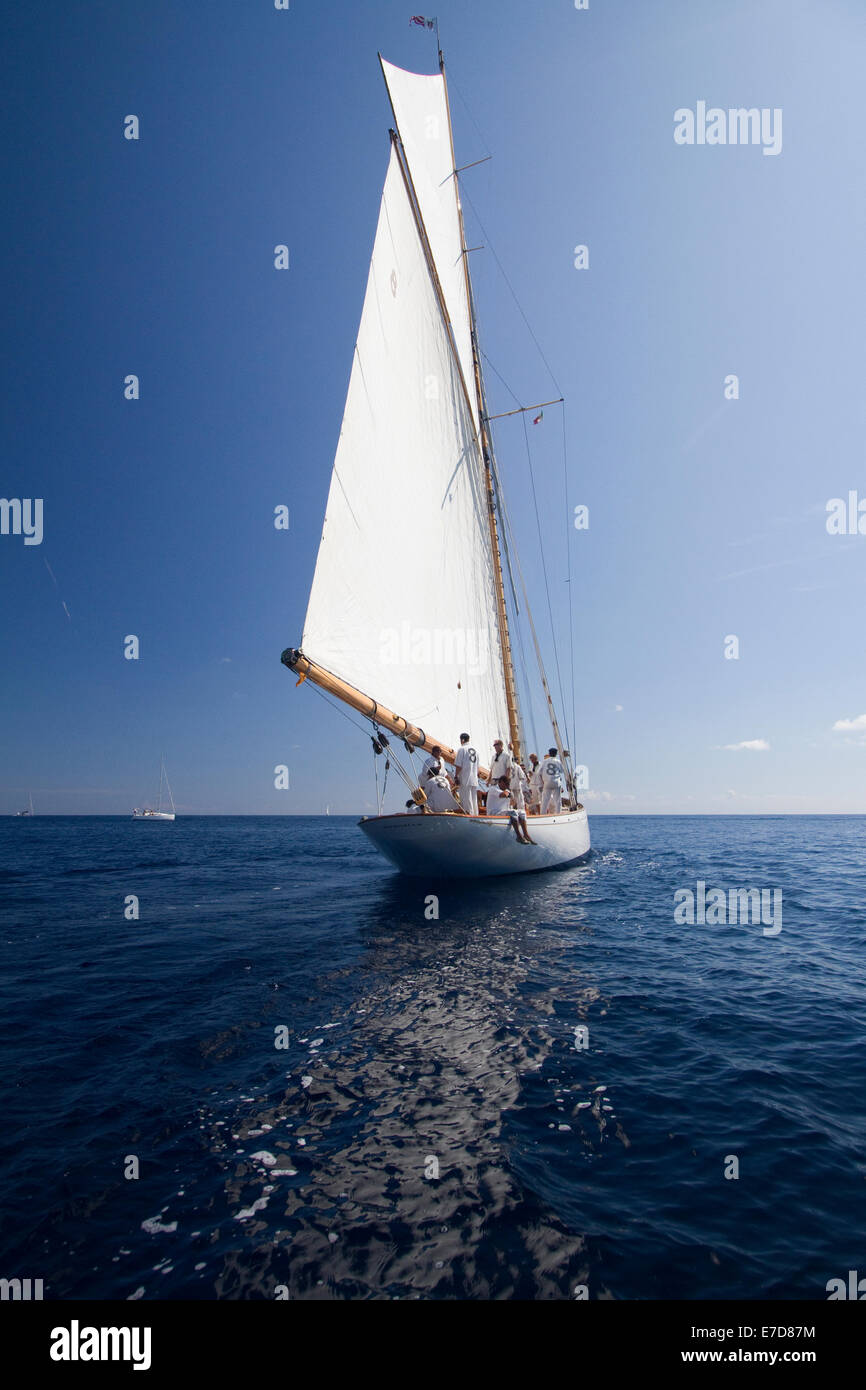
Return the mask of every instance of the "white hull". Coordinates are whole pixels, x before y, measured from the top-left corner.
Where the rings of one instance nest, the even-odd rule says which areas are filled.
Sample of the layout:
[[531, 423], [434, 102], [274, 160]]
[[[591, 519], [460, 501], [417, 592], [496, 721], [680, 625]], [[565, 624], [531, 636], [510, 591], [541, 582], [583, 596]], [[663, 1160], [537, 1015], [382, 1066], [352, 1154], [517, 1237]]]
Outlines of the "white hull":
[[175, 813], [168, 813], [146, 810], [142, 811], [138, 810], [133, 810], [133, 819], [168, 821], [175, 821]]
[[587, 812], [582, 808], [554, 815], [528, 817], [527, 823], [530, 836], [537, 843], [530, 845], [519, 843], [506, 817], [465, 816], [461, 814], [402, 814], [362, 818], [360, 826], [384, 856], [402, 873], [417, 877], [470, 878], [530, 872], [566, 867], [585, 857], [591, 851]]

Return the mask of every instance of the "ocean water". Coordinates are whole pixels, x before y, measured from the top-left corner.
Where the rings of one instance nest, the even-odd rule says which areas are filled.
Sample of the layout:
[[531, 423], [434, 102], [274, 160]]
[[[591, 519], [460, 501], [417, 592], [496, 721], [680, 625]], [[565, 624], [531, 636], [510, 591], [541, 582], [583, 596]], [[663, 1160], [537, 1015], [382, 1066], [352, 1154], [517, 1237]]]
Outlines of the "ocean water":
[[[0, 822], [2, 1099], [0, 1276], [43, 1278], [46, 1298], [202, 1299], [315, 1298], [569, 1299], [583, 1285], [592, 1299], [824, 1298], [827, 1280], [866, 1269], [866, 817], [596, 817], [591, 861], [565, 872], [470, 884], [424, 884], [396, 877], [349, 818], [181, 818], [171, 826], [108, 817]], [[780, 889], [783, 930], [767, 936], [761, 923], [679, 925], [674, 919], [674, 893], [709, 887]], [[139, 898], [139, 919], [125, 919], [127, 895]]]

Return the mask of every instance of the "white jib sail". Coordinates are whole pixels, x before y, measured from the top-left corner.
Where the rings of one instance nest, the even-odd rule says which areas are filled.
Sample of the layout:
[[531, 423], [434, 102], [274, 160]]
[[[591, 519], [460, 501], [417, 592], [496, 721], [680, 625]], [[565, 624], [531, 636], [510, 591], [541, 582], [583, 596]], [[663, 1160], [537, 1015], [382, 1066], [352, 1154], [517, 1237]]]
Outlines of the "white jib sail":
[[468, 730], [483, 762], [495, 738], [509, 738], [482, 463], [472, 417], [410, 205], [396, 151], [392, 148], [322, 535], [301, 645], [310, 659], [437, 738], [455, 745], [461, 731]]

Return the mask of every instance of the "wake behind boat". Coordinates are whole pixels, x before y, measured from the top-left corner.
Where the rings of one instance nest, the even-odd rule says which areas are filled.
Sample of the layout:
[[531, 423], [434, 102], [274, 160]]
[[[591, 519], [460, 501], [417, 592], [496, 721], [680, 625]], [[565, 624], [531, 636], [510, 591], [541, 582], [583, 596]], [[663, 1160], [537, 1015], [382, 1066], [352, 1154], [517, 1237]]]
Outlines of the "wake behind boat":
[[[379, 814], [361, 819], [360, 828], [397, 869], [409, 875], [478, 877], [564, 867], [590, 853], [587, 813], [576, 797], [576, 778], [553, 704], [505, 510], [485, 394], [442, 51], [437, 75], [417, 75], [380, 60], [395, 122], [364, 304], [301, 646], [282, 653], [285, 666], [369, 719], [376, 756], [385, 755], [384, 780], [378, 791]], [[552, 758], [562, 780], [549, 814], [519, 818], [519, 809], [473, 815], [477, 793], [462, 780], [456, 799], [442, 776], [435, 810], [431, 769], [417, 769], [415, 755], [434, 751], [466, 779], [466, 764], [451, 745], [459, 730], [471, 730], [474, 745], [487, 750], [507, 735], [508, 754], [498, 745], [493, 778], [471, 746], [474, 776], [489, 780], [487, 812], [504, 804], [497, 773], [524, 762], [526, 746], [510, 625], [518, 622], [517, 572], [554, 739]], [[384, 815], [384, 789], [392, 769], [412, 794], [409, 812]], [[510, 582], [510, 604], [506, 596], [503, 568]]]
[[[132, 813], [133, 819], [164, 821], [174, 821], [176, 816], [173, 798], [165, 769], [163, 757], [161, 761], [159, 790], [156, 809], [148, 808], [141, 809], [135, 808]], [[162, 810], [163, 790], [163, 784], [166, 787], [171, 807], [171, 812]]]

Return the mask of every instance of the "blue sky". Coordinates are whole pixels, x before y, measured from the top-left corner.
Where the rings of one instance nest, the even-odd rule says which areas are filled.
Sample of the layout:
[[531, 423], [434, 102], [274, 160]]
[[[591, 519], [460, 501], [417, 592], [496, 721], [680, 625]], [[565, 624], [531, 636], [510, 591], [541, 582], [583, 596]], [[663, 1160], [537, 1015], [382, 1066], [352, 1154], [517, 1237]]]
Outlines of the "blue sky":
[[[373, 808], [369, 743], [279, 664], [280, 651], [300, 639], [387, 160], [390, 111], [375, 54], [417, 71], [435, 70], [435, 41], [408, 24], [409, 3], [293, 0], [287, 13], [265, 0], [136, 6], [85, 2], [17, 7], [7, 13], [3, 251], [9, 270], [4, 376], [2, 496], [44, 498], [44, 543], [0, 535], [2, 814], [33, 798], [41, 813], [124, 813], [154, 792], [163, 751], [180, 812], [355, 812]], [[566, 541], [570, 544], [576, 666], [576, 757], [590, 768], [591, 812], [866, 812], [865, 535], [828, 536], [826, 502], [866, 488], [863, 388], [866, 10], [854, 0], [595, 0], [581, 13], [565, 0], [437, 2], [460, 163], [494, 156], [464, 176], [468, 241], [494, 247], [567, 401], [570, 482], [565, 502], [558, 407], [530, 434], [542, 517], [554, 536], [548, 562], [560, 656], [567, 651]], [[524, 404], [558, 395], [490, 250], [472, 254], [483, 350]], [[754, 146], [677, 146], [673, 112], [697, 104], [783, 109], [783, 150], [773, 158]], [[497, 425], [498, 457], [549, 665], [551, 648], [520, 418]], [[513, 400], [488, 368], [490, 410], [509, 410]], [[588, 531], [568, 527], [576, 503], [590, 506]], [[273, 246], [290, 245], [291, 270], [273, 270]], [[141, 660], [123, 660], [125, 634], [140, 636]], [[141, 400], [123, 400], [123, 378], [140, 375]], [[273, 507], [290, 507], [290, 531], [273, 530]], [[141, 118], [140, 141], [122, 138], [127, 113]], [[290, 766], [290, 790], [274, 790], [275, 764]], [[589, 245], [590, 269], [574, 269], [574, 245]], [[727, 374], [739, 376], [739, 400], [724, 400]], [[739, 637], [739, 660], [723, 657], [726, 635]]]

